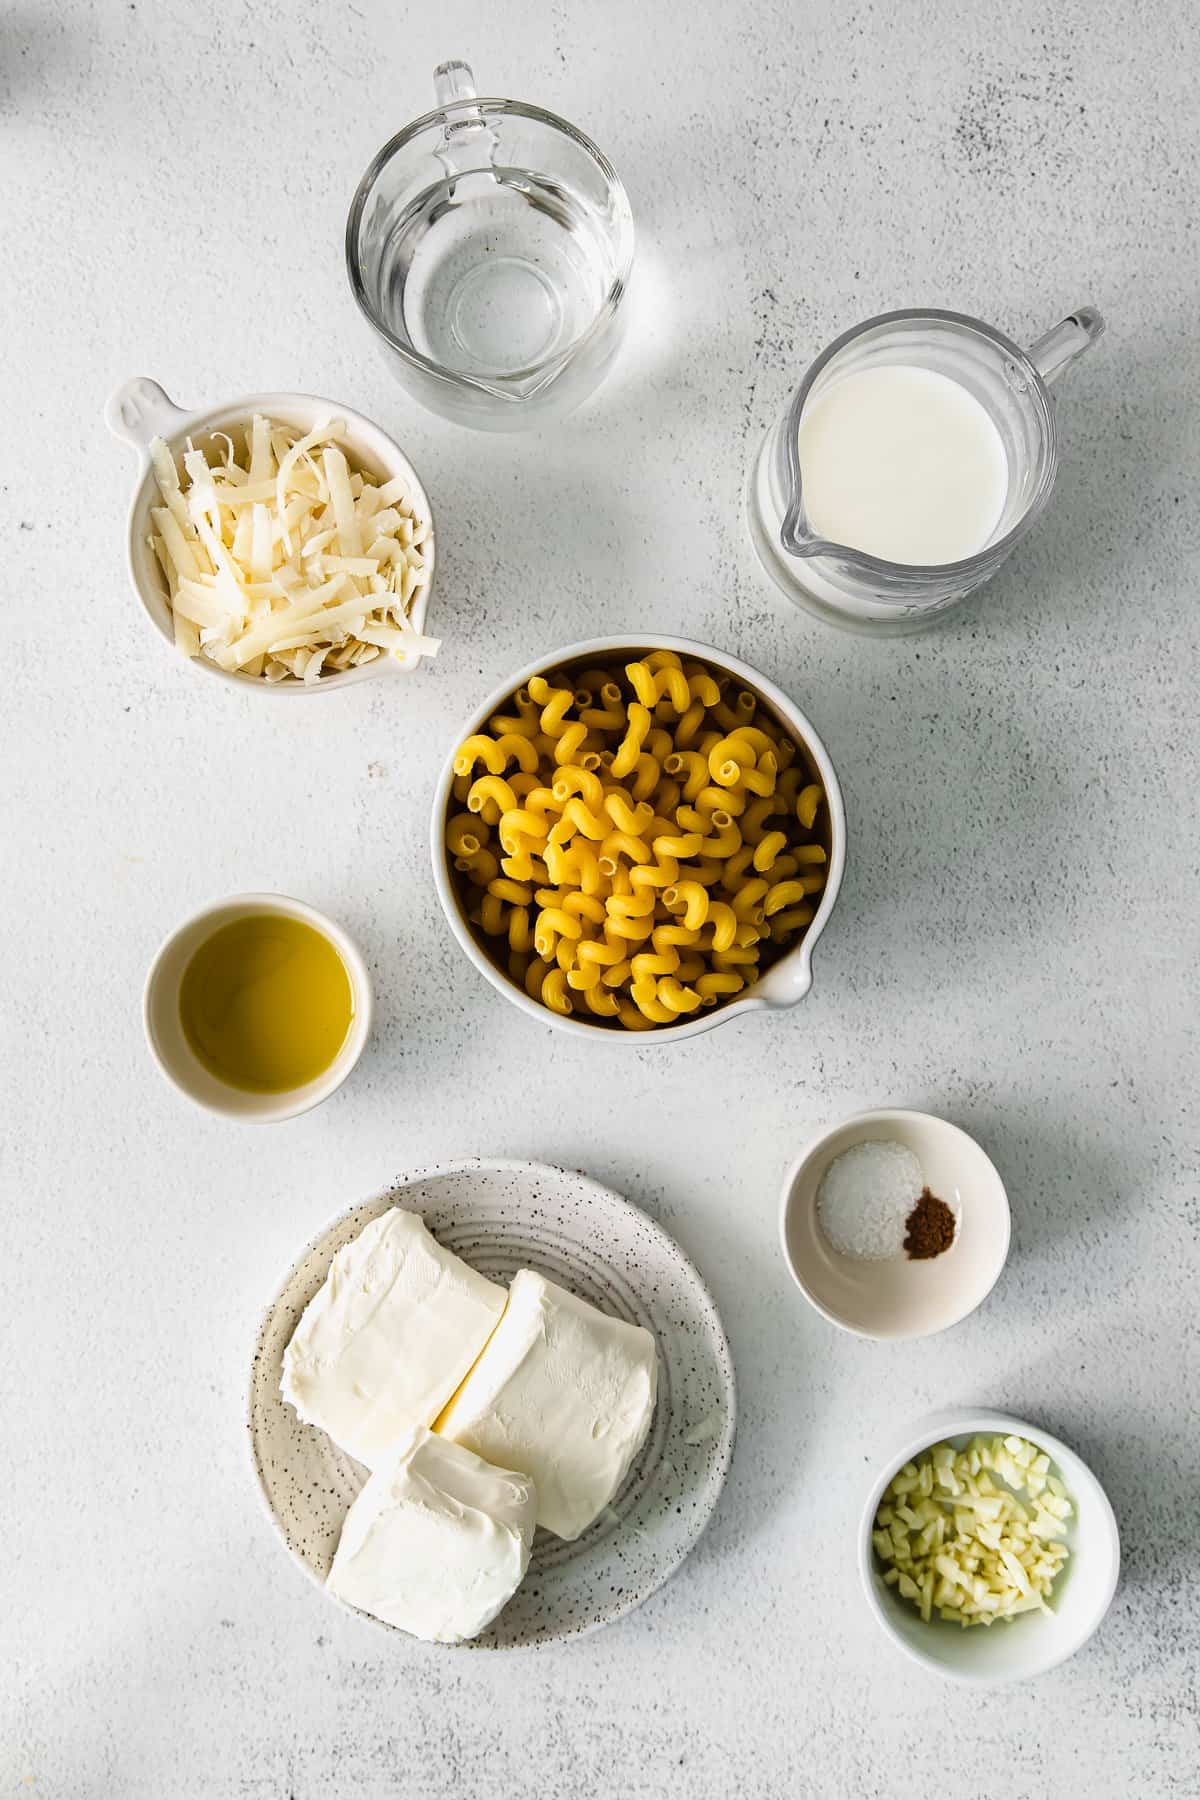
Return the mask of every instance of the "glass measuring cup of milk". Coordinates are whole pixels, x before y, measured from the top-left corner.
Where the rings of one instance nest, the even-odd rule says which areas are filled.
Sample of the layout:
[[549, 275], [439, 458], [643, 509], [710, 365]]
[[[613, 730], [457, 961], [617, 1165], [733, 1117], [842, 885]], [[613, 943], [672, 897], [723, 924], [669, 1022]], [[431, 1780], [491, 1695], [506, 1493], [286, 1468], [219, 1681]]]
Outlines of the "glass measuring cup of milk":
[[950, 312], [914, 309], [877, 316], [838, 337], [808, 370], [782, 419], [767, 434], [749, 482], [748, 509], [752, 539], [763, 566], [789, 597], [832, 624], [873, 633], [907, 633], [931, 623], [991, 576], [1045, 510], [1057, 470], [1056, 417], [1049, 387], [1104, 331], [1099, 313], [1086, 306], [1069, 315], [1026, 352], [982, 321]]
[[448, 62], [435, 70], [436, 109], [409, 124], [379, 151], [358, 186], [347, 222], [346, 257], [353, 292], [401, 383], [430, 410], [457, 422], [496, 431], [518, 429], [571, 409], [599, 383], [617, 348], [633, 248], [632, 216], [624, 189], [607, 159], [581, 131], [547, 111], [506, 99], [477, 97], [471, 69], [463, 62]]

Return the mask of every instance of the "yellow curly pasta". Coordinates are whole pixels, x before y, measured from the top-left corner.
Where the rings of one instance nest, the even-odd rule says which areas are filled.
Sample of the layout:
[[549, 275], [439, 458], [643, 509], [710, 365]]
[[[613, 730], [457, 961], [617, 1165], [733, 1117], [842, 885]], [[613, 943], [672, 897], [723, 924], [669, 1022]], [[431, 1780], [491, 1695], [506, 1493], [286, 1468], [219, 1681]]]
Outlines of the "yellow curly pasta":
[[754, 769], [756, 757], [754, 749], [745, 738], [735, 733], [718, 740], [708, 752], [708, 762], [711, 778], [721, 788], [734, 788], [741, 782], [743, 769]]
[[588, 727], [581, 722], [577, 721], [567, 725], [555, 741], [554, 754], [555, 762], [560, 765], [571, 764], [577, 756], [583, 753], [588, 736]]
[[617, 918], [641, 918], [651, 915], [655, 912], [656, 902], [653, 891], [647, 887], [637, 892], [632, 892], [628, 895], [611, 894], [605, 902], [606, 916]]
[[519, 853], [522, 848], [520, 839], [525, 836], [540, 844], [549, 837], [546, 819], [526, 809], [514, 808], [503, 813], [498, 822], [500, 841], [506, 853], [511, 856]]
[[539, 759], [535, 744], [523, 730], [505, 730], [496, 737], [495, 743], [507, 762], [515, 762], [522, 772], [533, 773], [538, 767]]
[[503, 904], [499, 897], [488, 891], [484, 895], [480, 905], [480, 926], [489, 935], [496, 936], [505, 931], [505, 924]]
[[788, 839], [786, 832], [776, 830], [763, 836], [755, 847], [752, 860], [753, 866], [760, 874], [770, 871], [787, 847]]
[[703, 884], [693, 879], [682, 879], [663, 892], [663, 904], [672, 911], [682, 906], [685, 926], [689, 931], [698, 931], [709, 918], [712, 904], [707, 890]]
[[653, 928], [653, 915], [651, 913], [644, 916], [616, 914], [607, 917], [605, 923], [605, 935], [608, 940], [622, 942], [628, 947], [644, 941], [651, 935]]
[[657, 995], [659, 1002], [675, 1015], [694, 1012], [701, 1005], [700, 994], [695, 990], [684, 986], [676, 977], [668, 975], [658, 982]]
[[561, 969], [554, 969], [547, 974], [542, 983], [540, 998], [545, 1005], [559, 1014], [568, 1015], [574, 1010], [567, 986], [567, 977]]
[[533, 895], [533, 890], [528, 884], [518, 882], [511, 878], [503, 875], [488, 882], [487, 892], [493, 896], [514, 906], [528, 908]]
[[467, 797], [468, 810], [473, 813], [484, 813], [488, 801], [494, 801], [501, 815], [518, 809], [518, 797], [512, 785], [498, 774], [485, 774], [473, 782]]
[[675, 1023], [677, 1015], [659, 1001], [657, 982], [653, 976], [647, 976], [639, 980], [632, 980], [630, 990], [635, 1006], [652, 1023]]
[[604, 804], [604, 785], [598, 774], [578, 764], [568, 763], [557, 769], [550, 792], [554, 808], [561, 812], [570, 798], [578, 794], [593, 813], [598, 813]]
[[741, 834], [735, 820], [725, 810], [717, 810], [711, 816], [712, 835], [700, 839], [698, 850], [711, 857], [729, 858], [741, 848]]
[[768, 889], [763, 902], [763, 910], [768, 918], [786, 908], [801, 903], [805, 896], [807, 889], [804, 879], [790, 879], [776, 883]]
[[698, 702], [707, 710], [717, 705], [721, 697], [720, 685], [713, 675], [701, 665], [693, 663], [685, 666], [685, 672], [688, 678], [689, 688], [693, 703]]
[[752, 920], [765, 903], [765, 899], [770, 890], [770, 883], [763, 877], [748, 880], [740, 885], [731, 905], [735, 916], [739, 921]]
[[608, 821], [606, 817], [594, 812], [578, 797], [572, 797], [565, 802], [561, 816], [549, 831], [549, 842], [555, 844], [568, 843], [577, 833], [593, 841], [603, 841], [608, 834]]
[[[614, 789], [605, 794], [601, 804], [619, 831], [637, 838], [643, 827], [654, 815], [654, 809], [646, 802], [632, 804], [628, 795], [621, 789]], [[600, 811], [600, 804], [594, 810]]]
[[577, 837], [567, 846], [554, 846], [558, 862], [559, 874], [556, 879], [559, 886], [575, 883], [585, 895], [600, 895], [603, 889], [604, 878], [596, 852], [591, 843]]
[[799, 823], [808, 830], [814, 825], [819, 806], [823, 797], [823, 791], [816, 783], [804, 787], [797, 797], [796, 806], [796, 813]]
[[761, 798], [773, 796], [777, 781], [778, 767], [774, 752], [768, 751], [762, 754], [754, 768], [744, 768], [742, 774], [742, 783], [748, 792]]
[[446, 843], [452, 855], [457, 858], [469, 858], [482, 848], [482, 842], [476, 821], [468, 814], [453, 815], [448, 821], [446, 827]]
[[731, 971], [727, 972], [713, 971], [701, 975], [696, 979], [695, 986], [703, 1005], [715, 1004], [719, 997], [737, 994], [746, 985], [743, 977]]
[[459, 776], [470, 776], [478, 760], [483, 762], [489, 773], [502, 774], [507, 764], [507, 760], [496, 739], [476, 733], [467, 739], [456, 754], [453, 765], [455, 774]]
[[652, 710], [660, 702], [667, 701], [677, 714], [683, 714], [691, 703], [692, 696], [686, 675], [678, 664], [665, 664], [653, 669], [648, 662], [634, 662], [627, 665], [625, 671], [639, 702]]
[[680, 1022], [735, 998], [811, 924], [828, 872], [826, 797], [807, 760], [751, 692], [734, 687], [728, 676], [667, 651], [652, 651], [611, 668], [592, 665], [535, 676], [456, 751], [445, 832], [446, 853], [469, 921], [516, 984], [550, 1011], [608, 1029], [644, 1031]]
[[635, 702], [628, 707], [626, 732], [613, 758], [611, 772], [614, 779], [620, 781], [632, 774], [637, 767], [643, 744], [651, 729], [651, 715], [643, 704]]
[[613, 876], [622, 855], [632, 864], [647, 864], [653, 859], [650, 845], [641, 837], [622, 831], [613, 831], [605, 837], [600, 847], [600, 867], [606, 873]]
[[499, 741], [505, 734], [513, 734], [531, 739], [535, 738], [538, 732], [538, 723], [536, 715], [530, 717], [519, 713], [514, 715], [502, 714], [493, 715], [488, 722], [488, 731]]
[[485, 887], [501, 872], [501, 863], [492, 850], [486, 847], [482, 847], [467, 859], [466, 873], [474, 885]]

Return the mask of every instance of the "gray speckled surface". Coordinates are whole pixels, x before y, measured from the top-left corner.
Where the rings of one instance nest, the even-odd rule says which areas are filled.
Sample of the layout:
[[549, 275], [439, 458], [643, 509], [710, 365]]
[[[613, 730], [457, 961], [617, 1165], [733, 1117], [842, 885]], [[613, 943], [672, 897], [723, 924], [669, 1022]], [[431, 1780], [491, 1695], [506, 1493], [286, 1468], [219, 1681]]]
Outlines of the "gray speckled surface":
[[[1196, 13], [1187, 4], [792, 6], [549, 7], [228, 2], [11, 6], [0, 20], [6, 210], [0, 504], [10, 676], [5, 707], [3, 1069], [5, 1548], [0, 1773], [4, 1793], [159, 1800], [547, 1794], [868, 1797], [942, 1789], [947, 1763], [971, 1753], [980, 1796], [1197, 1794], [1195, 1037], [1186, 985], [1195, 960], [1197, 458]], [[613, 1629], [536, 1660], [430, 1659], [321, 1604], [261, 1521], [241, 1441], [244, 1374], [259, 1310], [292, 1255], [331, 1214], [407, 1167], [480, 1151], [582, 1166], [661, 1218], [710, 1280], [732, 1338], [742, 1406], [738, 1453], [713, 1527], [675, 1582]], [[490, 991], [453, 948], [426, 875], [425, 803], [449, 736], [476, 697], [527, 657], [583, 634], [677, 629], [747, 655], [809, 710], [843, 778], [852, 835], [849, 873], [803, 1008], [631, 1059], [541, 1032]], [[425, 479], [439, 520], [438, 666], [407, 686], [267, 709], [179, 670], [137, 617], [121, 567], [121, 521], [134, 468], [99, 419], [109, 389], [140, 369], [185, 401], [291, 385], [342, 396], [397, 432]], [[961, 624], [896, 644], [843, 638], [786, 609], [754, 565], [739, 514], [747, 459], [812, 353], [855, 318], [921, 300], [983, 314], [1025, 341], [1084, 299], [1108, 314], [1109, 335], [1061, 391], [1065, 461], [1054, 511]], [[338, 248], [348, 195], [377, 142], [428, 101], [431, 65], [449, 55], [590, 129], [625, 174], [641, 232], [635, 331], [617, 376], [575, 421], [525, 442], [474, 438], [412, 412], [377, 364], [346, 292]], [[891, 1656], [857, 1594], [852, 1528], [876, 1448], [895, 1424], [944, 1402], [1001, 1404], [1073, 1442], [1107, 1483], [1125, 1530], [1125, 1579], [1101, 1636], [1037, 1688], [977, 1696], [950, 1690]], [[949, 1336], [899, 1350], [840, 1337], [801, 1304], [775, 1249], [776, 1190], [794, 1149], [825, 1120], [889, 1100], [942, 1110], [977, 1134], [1009, 1183], [1016, 1235], [1009, 1270], [983, 1309]], [[159, 936], [203, 898], [260, 886], [304, 895], [358, 934], [378, 980], [378, 1029], [354, 1080], [334, 1101], [292, 1124], [255, 1132], [194, 1113], [159, 1081], [140, 1043], [137, 989]]]

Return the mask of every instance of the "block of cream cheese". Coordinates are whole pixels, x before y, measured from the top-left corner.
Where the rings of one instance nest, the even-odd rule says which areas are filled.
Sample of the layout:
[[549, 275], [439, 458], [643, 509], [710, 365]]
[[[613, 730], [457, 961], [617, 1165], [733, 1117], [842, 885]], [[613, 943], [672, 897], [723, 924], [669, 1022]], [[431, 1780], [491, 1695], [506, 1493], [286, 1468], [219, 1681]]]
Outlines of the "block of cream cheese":
[[524, 1475], [492, 1466], [465, 1449], [416, 1426], [404, 1435], [377, 1467], [348, 1512], [326, 1585], [330, 1592], [356, 1608], [426, 1640], [454, 1643], [474, 1637], [494, 1619], [520, 1585], [528, 1567], [536, 1521], [536, 1496], [533, 1483]]
[[506, 1290], [483, 1277], [433, 1238], [418, 1215], [395, 1207], [381, 1215], [335, 1255], [327, 1279], [305, 1309], [284, 1354], [281, 1392], [303, 1421], [321, 1427], [351, 1456], [373, 1468], [409, 1426], [430, 1426], [475, 1361], [505, 1308]]
[[655, 1338], [646, 1329], [612, 1318], [532, 1271], [522, 1270], [513, 1278], [504, 1315], [478, 1361], [436, 1425], [436, 1430], [494, 1463], [519, 1470], [532, 1478], [538, 1490], [538, 1523], [566, 1540], [579, 1537], [614, 1497], [648, 1434], [655, 1403], [657, 1371]]

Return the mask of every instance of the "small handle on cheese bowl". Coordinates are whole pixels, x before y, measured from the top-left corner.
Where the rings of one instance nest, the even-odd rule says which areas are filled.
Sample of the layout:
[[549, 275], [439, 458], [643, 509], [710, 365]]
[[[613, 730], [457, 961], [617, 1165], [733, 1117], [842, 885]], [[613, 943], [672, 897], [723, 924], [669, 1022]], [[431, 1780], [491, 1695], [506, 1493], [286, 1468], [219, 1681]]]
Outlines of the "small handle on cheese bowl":
[[146, 456], [152, 439], [160, 436], [167, 439], [176, 434], [188, 414], [171, 400], [159, 383], [145, 376], [138, 376], [125, 383], [113, 393], [106, 405], [104, 413], [105, 421], [112, 434]]

